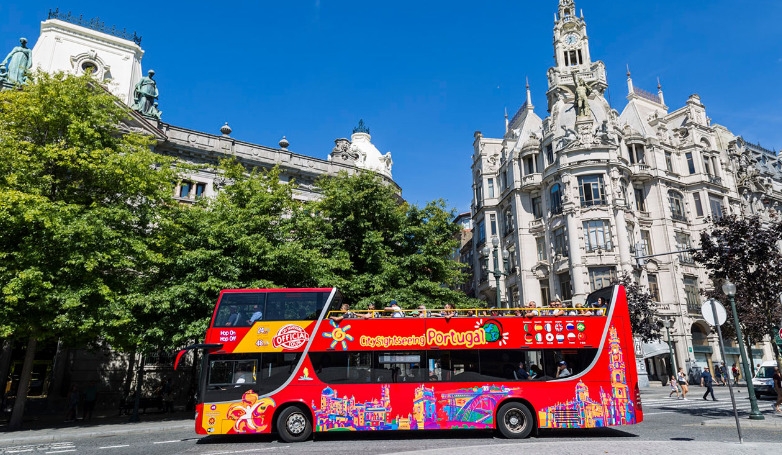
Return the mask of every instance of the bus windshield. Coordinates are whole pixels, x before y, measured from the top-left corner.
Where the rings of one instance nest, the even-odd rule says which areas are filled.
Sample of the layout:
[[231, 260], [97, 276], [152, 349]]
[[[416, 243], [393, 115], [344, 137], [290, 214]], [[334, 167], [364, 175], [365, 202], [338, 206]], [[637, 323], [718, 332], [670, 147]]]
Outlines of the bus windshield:
[[219, 300], [212, 327], [247, 327], [258, 321], [316, 320], [328, 299], [331, 289], [323, 291], [307, 292], [302, 291], [294, 292], [269, 292], [250, 290], [235, 290], [223, 291]]

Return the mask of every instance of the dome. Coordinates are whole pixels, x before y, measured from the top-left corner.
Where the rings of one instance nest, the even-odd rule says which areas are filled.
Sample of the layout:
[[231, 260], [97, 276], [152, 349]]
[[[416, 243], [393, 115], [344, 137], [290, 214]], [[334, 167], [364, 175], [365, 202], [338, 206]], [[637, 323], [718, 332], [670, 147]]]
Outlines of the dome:
[[540, 149], [541, 144], [540, 140], [533, 136], [531, 136], [522, 146], [522, 150], [536, 149]]
[[356, 167], [376, 172], [385, 176], [391, 179], [391, 169], [392, 163], [390, 151], [384, 155], [371, 143], [371, 137], [369, 133], [357, 131], [352, 134], [351, 139], [351, 150], [355, 152], [359, 155], [355, 162]]

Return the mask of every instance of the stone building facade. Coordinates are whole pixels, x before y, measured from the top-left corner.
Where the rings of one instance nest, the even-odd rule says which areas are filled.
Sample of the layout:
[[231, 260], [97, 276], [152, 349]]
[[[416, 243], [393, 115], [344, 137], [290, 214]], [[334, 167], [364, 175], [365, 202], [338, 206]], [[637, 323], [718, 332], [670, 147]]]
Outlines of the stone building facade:
[[[504, 306], [514, 307], [530, 301], [543, 302], [558, 297], [567, 302], [583, 303], [589, 293], [607, 285], [617, 276], [628, 273], [648, 289], [657, 303], [659, 319], [674, 319], [671, 335], [677, 364], [695, 372], [720, 358], [717, 341], [699, 312], [703, 300], [698, 291], [713, 288], [704, 268], [694, 262], [692, 253], [679, 251], [698, 247], [699, 233], [708, 227], [708, 218], [741, 213], [764, 213], [782, 209], [782, 160], [773, 152], [751, 144], [724, 127], [712, 123], [699, 96], [691, 95], [684, 105], [672, 111], [666, 104], [660, 85], [654, 94], [635, 87], [627, 70], [627, 102], [620, 113], [606, 101], [607, 78], [604, 63], [592, 59], [584, 15], [577, 16], [574, 0], [560, 0], [553, 31], [555, 63], [548, 71], [547, 118], [538, 117], [527, 85], [527, 100], [509, 121], [506, 114], [505, 135], [492, 139], [478, 132], [474, 134], [472, 171], [473, 187], [473, 266], [477, 296], [493, 303], [499, 291]], [[669, 358], [666, 342], [640, 346], [651, 379], [663, 375]], [[493, 272], [481, 264], [498, 264], [492, 256], [507, 250], [509, 260], [497, 290]], [[773, 356], [768, 339], [752, 347], [753, 364]], [[728, 347], [727, 364], [739, 361], [737, 347]], [[500, 249], [489, 248], [489, 257], [481, 257], [482, 250], [497, 237]], [[680, 252], [649, 258], [641, 268], [635, 256]]]

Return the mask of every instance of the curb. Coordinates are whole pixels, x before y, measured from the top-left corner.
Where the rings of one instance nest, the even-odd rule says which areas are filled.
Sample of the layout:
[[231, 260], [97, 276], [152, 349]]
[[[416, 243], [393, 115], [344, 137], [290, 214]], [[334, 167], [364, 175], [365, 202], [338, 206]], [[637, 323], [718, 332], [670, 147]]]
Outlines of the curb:
[[85, 429], [52, 429], [30, 430], [22, 430], [14, 432], [10, 432], [0, 435], [0, 444], [29, 444], [61, 441], [68, 438], [86, 438], [125, 435], [126, 434], [144, 432], [194, 429], [193, 420], [181, 422], [172, 422], [171, 424], [165, 425], [147, 423], [97, 426], [93, 428]]
[[[738, 419], [742, 428], [758, 428], [771, 429], [778, 428], [782, 429], [782, 414], [770, 415], [764, 414], [764, 420], [751, 420], [745, 417]], [[702, 426], [721, 427], [736, 427], [736, 422], [735, 418], [725, 418], [721, 419], [713, 419], [700, 422]]]

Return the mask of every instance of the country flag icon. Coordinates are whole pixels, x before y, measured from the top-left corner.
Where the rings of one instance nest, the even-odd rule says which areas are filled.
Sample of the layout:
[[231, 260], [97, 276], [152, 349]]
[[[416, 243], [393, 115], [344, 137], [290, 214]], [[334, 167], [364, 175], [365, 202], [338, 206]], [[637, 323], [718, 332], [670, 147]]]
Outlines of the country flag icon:
[[552, 330], [552, 324], [550, 323], [545, 323], [544, 326], [545, 331], [547, 332], [551, 332]]
[[563, 324], [560, 322], [556, 322], [554, 325], [555, 331], [560, 332], [563, 330]]
[[586, 328], [585, 324], [582, 322], [578, 322], [580, 323], [577, 323], [576, 327], [579, 332], [584, 332]]
[[526, 323], [523, 325], [523, 329], [525, 332], [529, 332], [530, 330], [530, 324]]
[[556, 337], [557, 342], [561, 343], [564, 342], [565, 338], [565, 336], [564, 335], [560, 333], [561, 334], [557, 334]]
[[567, 334], [567, 340], [570, 342], [575, 342], [577, 337], [575, 333], [571, 332]]
[[529, 343], [533, 342], [534, 338], [533, 334], [529, 333], [526, 333], [525, 336], [525, 340], [528, 344]]
[[578, 340], [581, 341], [585, 341], [586, 339], [586, 334], [583, 332], [579, 332], [577, 335]]
[[536, 335], [535, 333], [535, 341], [540, 342], [541, 342], [543, 338], [541, 333], [537, 333]]
[[575, 328], [575, 324], [572, 322], [568, 322], [566, 325], [566, 329], [570, 331], [574, 330]]
[[547, 333], [546, 336], [546, 341], [548, 342], [552, 342], [554, 339], [554, 334], [550, 333]]
[[541, 324], [535, 324], [534, 327], [535, 331], [539, 331], [543, 330], [543, 325]]

